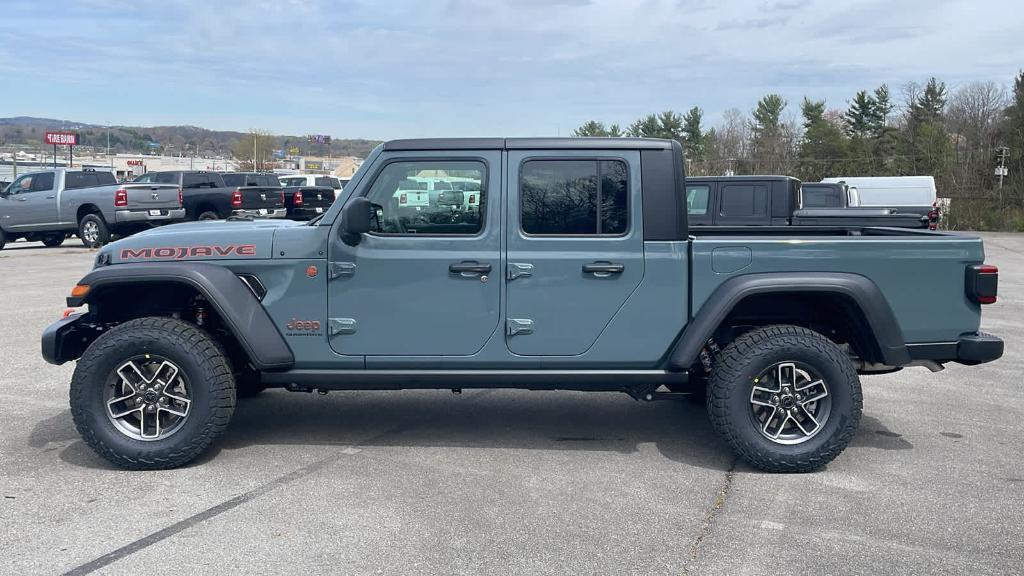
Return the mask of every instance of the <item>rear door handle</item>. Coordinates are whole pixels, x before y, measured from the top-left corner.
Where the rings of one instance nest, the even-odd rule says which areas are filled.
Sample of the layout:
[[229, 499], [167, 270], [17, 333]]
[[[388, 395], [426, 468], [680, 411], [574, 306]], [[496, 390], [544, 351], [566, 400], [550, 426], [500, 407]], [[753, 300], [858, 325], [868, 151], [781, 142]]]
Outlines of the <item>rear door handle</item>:
[[449, 272], [455, 274], [459, 274], [465, 277], [473, 277], [482, 274], [489, 274], [493, 267], [488, 263], [481, 263], [474, 261], [464, 261], [457, 263], [453, 263], [449, 265]]
[[45, 197], [48, 199], [54, 199], [57, 197], [54, 195], [50, 195]]
[[600, 261], [586, 264], [583, 265], [582, 272], [592, 274], [598, 277], [607, 277], [613, 274], [621, 274], [624, 270], [624, 264]]

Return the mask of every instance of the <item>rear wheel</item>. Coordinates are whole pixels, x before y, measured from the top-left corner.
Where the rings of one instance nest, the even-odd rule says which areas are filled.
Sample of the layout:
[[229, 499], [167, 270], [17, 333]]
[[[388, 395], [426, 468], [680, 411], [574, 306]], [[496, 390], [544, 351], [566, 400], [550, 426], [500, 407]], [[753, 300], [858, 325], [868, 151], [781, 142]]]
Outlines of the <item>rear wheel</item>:
[[217, 220], [221, 218], [216, 212], [212, 211], [204, 211], [198, 215], [197, 220]]
[[88, 214], [83, 217], [79, 223], [79, 237], [85, 246], [91, 248], [97, 248], [109, 242], [110, 238], [110, 233], [106, 223], [100, 214]]
[[227, 426], [235, 405], [234, 380], [222, 348], [204, 332], [192, 325], [172, 318], [149, 317], [129, 321], [106, 332], [89, 346], [76, 366], [70, 389], [71, 412], [77, 429], [86, 443], [100, 455], [116, 465], [127, 469], [166, 469], [184, 465], [200, 455]]
[[4, 232], [2, 228], [0, 228], [0, 250], [2, 250], [5, 246], [7, 239], [6, 233]]
[[41, 242], [47, 247], [57, 247], [63, 244], [67, 236], [63, 234], [51, 234], [42, 237]]
[[713, 426], [738, 456], [757, 468], [772, 472], [808, 472], [819, 468], [838, 456], [856, 433], [863, 408], [860, 383], [851, 361], [837, 345], [819, 333], [801, 327], [781, 325], [759, 328], [743, 334], [723, 350], [717, 358], [710, 380], [707, 407]]

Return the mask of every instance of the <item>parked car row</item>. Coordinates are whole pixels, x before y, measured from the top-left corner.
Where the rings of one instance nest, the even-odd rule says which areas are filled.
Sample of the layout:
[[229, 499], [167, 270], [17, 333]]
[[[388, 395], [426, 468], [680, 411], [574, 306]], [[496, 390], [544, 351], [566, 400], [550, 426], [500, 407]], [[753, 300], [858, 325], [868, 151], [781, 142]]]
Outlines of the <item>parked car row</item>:
[[343, 182], [335, 177], [308, 175], [287, 176], [285, 184], [276, 174], [251, 172], [222, 173], [190, 170], [148, 172], [130, 182], [118, 183], [112, 173], [90, 169], [53, 168], [24, 174], [0, 190], [0, 250], [8, 242], [22, 238], [31, 241], [41, 241], [47, 246], [60, 246], [69, 235], [76, 234], [87, 247], [96, 247], [109, 242], [112, 235], [125, 236], [149, 227], [183, 221], [241, 218], [287, 218], [307, 220], [321, 213], [332, 204]]

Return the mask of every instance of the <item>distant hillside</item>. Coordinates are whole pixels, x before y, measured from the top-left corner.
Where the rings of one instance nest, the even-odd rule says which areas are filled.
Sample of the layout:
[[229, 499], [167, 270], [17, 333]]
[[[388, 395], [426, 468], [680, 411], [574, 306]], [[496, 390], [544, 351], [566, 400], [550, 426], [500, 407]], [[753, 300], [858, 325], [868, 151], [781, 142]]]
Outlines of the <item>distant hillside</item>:
[[[138, 127], [112, 126], [109, 131], [111, 152], [120, 153], [138, 153], [167, 152], [173, 154], [186, 154], [198, 147], [200, 155], [233, 156], [235, 150], [246, 150], [245, 141], [251, 141], [251, 134], [237, 131], [215, 131], [193, 126], [172, 126]], [[78, 131], [81, 145], [93, 147], [98, 150], [105, 150], [107, 145], [107, 127], [63, 120], [29, 117], [0, 118], [0, 145], [26, 145], [43, 147], [43, 136], [46, 130], [73, 129]], [[297, 148], [299, 155], [327, 155], [328, 146], [309, 143], [304, 136], [273, 135], [269, 148], [286, 150]], [[338, 139], [331, 142], [330, 153], [334, 156], [355, 156], [364, 157], [380, 142], [363, 139]], [[260, 146], [264, 148], [266, 136], [260, 135]]]

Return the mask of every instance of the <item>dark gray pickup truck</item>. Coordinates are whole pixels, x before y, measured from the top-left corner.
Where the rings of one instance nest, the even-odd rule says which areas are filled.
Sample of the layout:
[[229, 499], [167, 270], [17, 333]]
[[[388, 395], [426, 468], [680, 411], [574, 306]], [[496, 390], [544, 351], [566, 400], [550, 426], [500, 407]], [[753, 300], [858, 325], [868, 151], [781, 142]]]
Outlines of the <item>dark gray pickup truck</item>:
[[[996, 300], [998, 270], [985, 263], [982, 241], [970, 236], [891, 228], [822, 228], [725, 231], [688, 226], [682, 150], [676, 142], [648, 139], [509, 139], [392, 140], [375, 149], [326, 213], [307, 223], [267, 220], [185, 224], [148, 231], [102, 248], [93, 269], [72, 289], [67, 305], [79, 310], [52, 324], [42, 335], [42, 355], [51, 364], [78, 360], [70, 390], [72, 417], [85, 442], [116, 465], [135, 469], [179, 467], [199, 456], [228, 425], [237, 399], [273, 386], [296, 392], [415, 388], [501, 388], [619, 391], [641, 400], [705, 394], [711, 424], [738, 456], [768, 471], [812, 471], [838, 456], [857, 431], [862, 409], [860, 375], [890, 372], [914, 365], [939, 370], [946, 363], [977, 364], [1001, 357], [1003, 340], [979, 331], [981, 306]], [[476, 208], [454, 214], [451, 206], [426, 201], [415, 211], [401, 209], [407, 183], [430, 179], [470, 183]]]
[[280, 186], [273, 175], [253, 173], [220, 173], [205, 171], [161, 171], [147, 173], [137, 178], [135, 182], [171, 183], [181, 188], [187, 220], [217, 220], [234, 216], [284, 218], [286, 213]]

